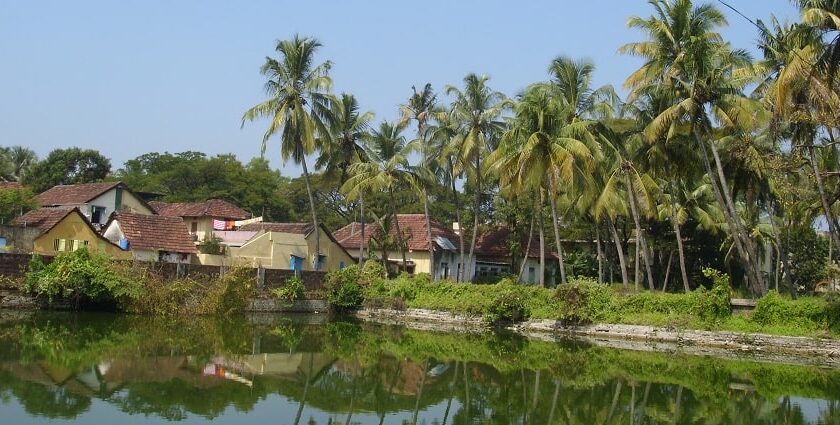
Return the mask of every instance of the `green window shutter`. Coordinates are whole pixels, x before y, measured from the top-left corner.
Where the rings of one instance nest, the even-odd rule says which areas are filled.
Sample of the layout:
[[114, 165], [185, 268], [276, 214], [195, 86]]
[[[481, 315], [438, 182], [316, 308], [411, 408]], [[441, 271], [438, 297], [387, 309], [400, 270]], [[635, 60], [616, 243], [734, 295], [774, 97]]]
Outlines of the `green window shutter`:
[[121, 205], [122, 207], [122, 198], [123, 190], [120, 186], [116, 188], [115, 198], [115, 202], [114, 211], [118, 212], [122, 210]]

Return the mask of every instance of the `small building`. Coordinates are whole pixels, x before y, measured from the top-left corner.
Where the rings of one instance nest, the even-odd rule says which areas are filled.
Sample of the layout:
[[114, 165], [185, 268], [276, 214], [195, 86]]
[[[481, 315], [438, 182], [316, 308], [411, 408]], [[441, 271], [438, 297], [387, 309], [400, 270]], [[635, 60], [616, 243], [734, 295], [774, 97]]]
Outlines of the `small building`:
[[211, 199], [203, 202], [173, 203], [154, 201], [149, 203], [156, 213], [162, 216], [179, 217], [183, 219], [193, 240], [197, 242], [203, 241], [210, 237], [214, 230], [233, 230], [236, 221], [249, 219], [252, 215], [229, 202], [218, 199]]
[[249, 265], [272, 269], [311, 270], [331, 271], [339, 269], [353, 263], [352, 257], [333, 237], [330, 231], [321, 224], [320, 229], [320, 256], [316, 259], [314, 226], [310, 223], [269, 223], [259, 222], [245, 225], [240, 227], [239, 232], [256, 232], [249, 240], [238, 247], [231, 247], [227, 250], [229, 259], [237, 264]]
[[180, 263], [190, 263], [192, 255], [196, 253], [195, 246], [184, 222], [180, 217], [126, 213], [118, 213], [113, 215], [105, 226], [104, 237], [131, 253], [132, 258], [138, 261]]
[[[37, 229], [37, 234], [32, 241], [32, 246], [28, 247], [30, 252], [43, 255], [55, 255], [61, 252], [74, 251], [83, 247], [93, 251], [102, 252], [116, 258], [127, 258], [124, 252], [116, 245], [98, 233], [77, 207], [51, 207], [32, 210], [14, 220], [14, 224], [22, 228], [30, 228]], [[21, 250], [25, 247], [17, 247]]]
[[[388, 263], [396, 266], [399, 270], [404, 270], [410, 274], [423, 273], [430, 273], [430, 267], [431, 263], [428, 250], [429, 245], [425, 214], [396, 214], [402, 238], [406, 246], [406, 264], [402, 266], [402, 257], [399, 250], [394, 248], [386, 250], [386, 254]], [[458, 246], [460, 237], [451, 229], [436, 221], [431, 222], [436, 279], [454, 279], [458, 273], [461, 259]], [[361, 223], [356, 222], [347, 225], [335, 232], [334, 236], [338, 241], [354, 258], [358, 259], [361, 254], [362, 243], [361, 232]], [[372, 240], [380, 239], [383, 227], [380, 218], [380, 222], [366, 224], [364, 246], [365, 252], [374, 258], [381, 258], [382, 252], [370, 245]], [[397, 234], [395, 225], [388, 225], [388, 231], [391, 239], [395, 239]]]
[[70, 185], [61, 185], [55, 186], [36, 196], [37, 202], [43, 207], [77, 207], [95, 228], [99, 228], [107, 222], [111, 214], [115, 212], [125, 212], [141, 214], [154, 214], [154, 210], [149, 205], [133, 192], [122, 182], [103, 182], [101, 183], [94, 183]]
[[[476, 241], [475, 254], [475, 272], [477, 280], [492, 280], [504, 275], [518, 275], [521, 270], [513, 268], [521, 266], [521, 261], [525, 260], [525, 268], [522, 277], [522, 281], [528, 283], [539, 283], [539, 262], [540, 256], [539, 239], [535, 234], [529, 248], [527, 235], [514, 241], [515, 236], [507, 226], [494, 226], [479, 234]], [[546, 269], [552, 276], [558, 259], [557, 255], [546, 248]], [[510, 248], [511, 242], [515, 242], [521, 248], [517, 255], [516, 264], [514, 264], [513, 250]], [[522, 254], [528, 248], [526, 256]]]

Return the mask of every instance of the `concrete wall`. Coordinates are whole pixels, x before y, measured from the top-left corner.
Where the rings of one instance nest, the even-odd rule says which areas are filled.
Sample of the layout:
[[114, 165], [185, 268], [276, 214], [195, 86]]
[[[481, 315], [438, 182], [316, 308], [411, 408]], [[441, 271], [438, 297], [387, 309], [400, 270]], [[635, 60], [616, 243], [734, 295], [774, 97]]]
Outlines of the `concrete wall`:
[[[257, 235], [242, 246], [229, 248], [223, 259], [218, 256], [201, 256], [197, 259], [203, 264], [215, 264], [224, 263], [234, 265], [258, 266], [268, 269], [290, 269], [290, 259], [293, 255], [304, 259], [303, 270], [308, 271], [314, 271], [312, 260], [315, 252], [315, 244], [314, 231], [307, 236], [299, 234], [272, 232], [266, 232]], [[332, 241], [324, 232], [320, 232], [320, 246], [321, 254], [326, 256], [325, 262], [322, 266], [322, 271], [332, 271], [348, 265], [353, 264], [353, 259], [337, 244]]]
[[[87, 208], [84, 212], [89, 215], [91, 212], [90, 205], [108, 208], [102, 218], [103, 225], [112, 212], [116, 211], [143, 214], [154, 214], [152, 210], [142, 203], [143, 202], [132, 194], [132, 193], [121, 188], [114, 188], [88, 202]], [[116, 195], [118, 190], [121, 191], [121, 204], [116, 206]]]
[[1, 251], [12, 252], [29, 253], [33, 251], [35, 239], [39, 236], [41, 230], [31, 227], [24, 227], [5, 225], [0, 225], [0, 236], [6, 240], [6, 247]]

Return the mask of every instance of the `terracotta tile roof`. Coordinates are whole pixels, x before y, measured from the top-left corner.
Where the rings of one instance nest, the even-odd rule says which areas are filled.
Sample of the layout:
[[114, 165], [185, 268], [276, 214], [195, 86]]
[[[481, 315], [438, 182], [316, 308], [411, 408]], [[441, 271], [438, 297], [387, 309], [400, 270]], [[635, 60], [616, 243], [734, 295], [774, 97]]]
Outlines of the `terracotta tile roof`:
[[123, 183], [120, 182], [103, 182], [101, 183], [94, 183], [71, 185], [61, 185], [55, 186], [36, 196], [36, 200], [43, 206], [72, 205], [84, 204], [113, 188]]
[[[477, 239], [475, 251], [477, 257], [500, 259], [509, 259], [512, 255], [508, 243], [511, 237], [511, 232], [509, 228], [505, 226], [495, 226], [480, 234]], [[528, 251], [528, 257], [533, 258], [540, 258], [540, 252], [538, 235], [535, 233], [532, 239], [530, 247]], [[528, 245], [528, 235], [524, 235], [519, 242], [523, 251]], [[547, 249], [546, 254], [546, 258], [556, 258], [556, 254]]]
[[[428, 249], [428, 239], [424, 214], [397, 214], [397, 218], [401, 232], [407, 243], [408, 249], [414, 251], [423, 251]], [[346, 249], [359, 249], [361, 245], [361, 223], [355, 222], [345, 226], [333, 233], [334, 238]], [[454, 246], [456, 251], [459, 249], [459, 236], [450, 228], [432, 219], [431, 224], [432, 230], [432, 238], [442, 237], [448, 240]], [[365, 246], [369, 245], [371, 236], [375, 233], [380, 232], [380, 225], [376, 223], [366, 223], [365, 230]], [[396, 226], [392, 225], [388, 232], [396, 237]], [[436, 241], [434, 245], [436, 250], [443, 248]]]
[[284, 223], [262, 222], [252, 223], [244, 225], [239, 228], [240, 231], [260, 231], [273, 232], [297, 234], [307, 235], [311, 232], [313, 227], [312, 223]]
[[31, 227], [35, 227], [39, 229], [41, 233], [47, 232], [51, 229], [70, 213], [76, 209], [75, 207], [67, 206], [65, 207], [48, 207], [32, 210], [13, 220], [13, 224], [21, 226]]
[[117, 221], [122, 232], [128, 240], [131, 248], [158, 250], [181, 253], [195, 253], [196, 249], [186, 226], [180, 217], [126, 213], [117, 213], [112, 216], [111, 221]]
[[218, 199], [212, 199], [202, 202], [176, 203], [171, 203], [156, 201], [149, 202], [149, 204], [159, 215], [177, 217], [211, 217], [223, 219], [241, 220], [250, 218], [250, 214], [238, 207], [226, 201]]
[[17, 182], [0, 182], [0, 190], [15, 189], [22, 189], [23, 187], [21, 183]]

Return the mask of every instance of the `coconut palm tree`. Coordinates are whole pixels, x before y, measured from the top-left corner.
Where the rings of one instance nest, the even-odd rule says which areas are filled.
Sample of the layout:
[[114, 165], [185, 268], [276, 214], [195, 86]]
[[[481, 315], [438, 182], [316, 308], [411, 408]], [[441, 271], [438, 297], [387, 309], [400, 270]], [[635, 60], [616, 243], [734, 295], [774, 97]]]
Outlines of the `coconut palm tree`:
[[[422, 157], [420, 167], [429, 169], [429, 144], [426, 131], [428, 122], [432, 114], [437, 102], [437, 97], [432, 88], [431, 84], [427, 83], [419, 93], [416, 88], [412, 85], [412, 94], [406, 104], [400, 106], [400, 109], [403, 121], [415, 121], [417, 125], [417, 140]], [[427, 231], [428, 251], [430, 262], [430, 275], [433, 280], [436, 278], [435, 269], [434, 244], [431, 227], [431, 220], [429, 210], [429, 200], [426, 185], [422, 185], [422, 192], [426, 230]]]
[[247, 110], [242, 117], [242, 122], [266, 118], [270, 119], [270, 123], [263, 136], [261, 151], [264, 154], [269, 138], [279, 134], [281, 141], [281, 156], [284, 162], [290, 159], [301, 165], [308, 196], [315, 235], [315, 268], [320, 267], [320, 228], [317, 216], [314, 195], [305, 157], [318, 151], [317, 139], [319, 134], [329, 134], [322, 118], [329, 113], [330, 97], [329, 92], [332, 82], [328, 74], [332, 63], [328, 61], [315, 65], [315, 55], [321, 44], [317, 39], [295, 35], [292, 39], [277, 41], [275, 49], [280, 55], [279, 59], [268, 57], [259, 71], [268, 78], [265, 88], [269, 98]]
[[512, 105], [502, 93], [492, 90], [487, 84], [489, 77], [469, 73], [464, 79], [464, 90], [448, 85], [445, 93], [455, 98], [451, 106], [451, 112], [455, 120], [459, 122], [461, 131], [456, 140], [459, 165], [465, 170], [475, 192], [473, 211], [474, 220], [468, 262], [469, 271], [467, 275], [470, 279], [474, 278], [473, 266], [474, 262], [474, 253], [480, 219], [480, 209], [482, 193], [482, 161], [488, 151], [492, 151], [493, 145], [506, 127], [501, 119], [502, 113]]
[[373, 130], [366, 138], [366, 152], [371, 161], [365, 162], [358, 162], [350, 166], [349, 171], [350, 176], [341, 189], [351, 198], [357, 197], [361, 192], [383, 192], [388, 196], [393, 223], [397, 236], [404, 270], [407, 264], [405, 249], [405, 243], [399, 224], [396, 205], [395, 191], [402, 187], [409, 187], [416, 188], [423, 184], [424, 178], [423, 170], [409, 164], [409, 156], [416, 148], [416, 144], [408, 143], [402, 134], [406, 127], [405, 123], [392, 124], [384, 120], [378, 128]]
[[[316, 169], [324, 169], [324, 177], [329, 181], [341, 183], [347, 180], [349, 167], [356, 162], [367, 162], [369, 158], [363, 144], [363, 140], [367, 135], [370, 129], [370, 123], [373, 119], [374, 113], [369, 111], [362, 113], [355, 97], [351, 94], [342, 93], [331, 106], [329, 112], [325, 117], [329, 131], [322, 143], [321, 153], [315, 164]], [[364, 264], [365, 225], [364, 192], [360, 191], [358, 196], [361, 222], [361, 241], [359, 260], [359, 265]]]
[[750, 74], [751, 61], [746, 52], [732, 49], [715, 30], [727, 23], [722, 13], [708, 3], [695, 7], [690, 0], [650, 0], [657, 14], [646, 19], [631, 17], [627, 24], [646, 33], [648, 40], [624, 45], [619, 51], [642, 57], [646, 62], [626, 80], [625, 86], [631, 90], [631, 98], [653, 86], [669, 91], [674, 103], [653, 120], [644, 131], [648, 140], [653, 140], [672, 131], [675, 125], [682, 123], [688, 124], [717, 199], [721, 206], [737, 251], [747, 272], [748, 284], [754, 293], [761, 294], [766, 290], [765, 279], [758, 269], [758, 256], [754, 242], [749, 236], [736, 208], [717, 148], [711, 139], [717, 123], [723, 131], [749, 129], [757, 115], [763, 113], [759, 103], [744, 96], [744, 89], [751, 81]]

